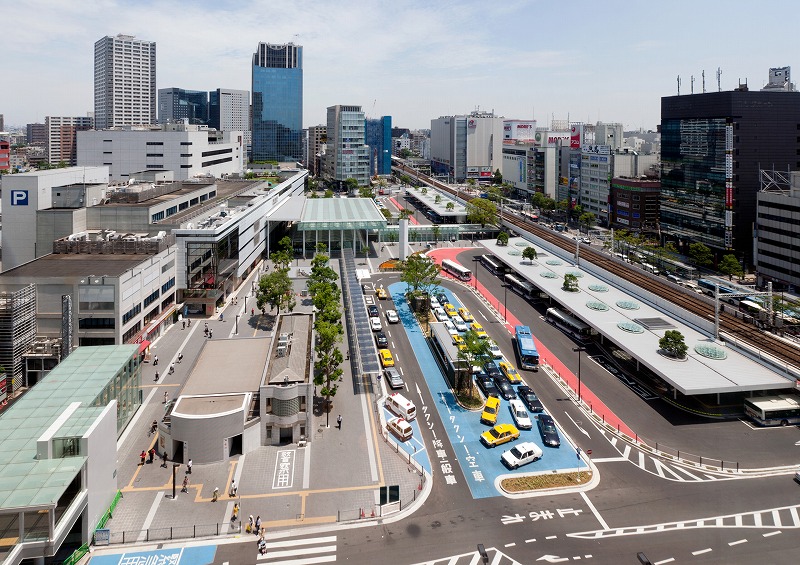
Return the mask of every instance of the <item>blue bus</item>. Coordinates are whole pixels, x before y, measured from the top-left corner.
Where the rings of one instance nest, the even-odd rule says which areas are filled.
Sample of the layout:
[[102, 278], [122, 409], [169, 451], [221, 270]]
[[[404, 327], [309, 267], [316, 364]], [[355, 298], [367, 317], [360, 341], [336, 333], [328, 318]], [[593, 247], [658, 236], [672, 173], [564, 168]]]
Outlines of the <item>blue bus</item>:
[[515, 327], [515, 331], [516, 345], [519, 356], [519, 364], [522, 369], [538, 371], [539, 363], [539, 356], [530, 328], [527, 326], [520, 325]]
[[[718, 285], [720, 300], [737, 306], [739, 302], [739, 298], [726, 298], [725, 294], [733, 294], [737, 292], [733, 289], [723, 285]], [[697, 282], [697, 286], [703, 290], [707, 294], [712, 297], [714, 297], [715, 289], [715, 284], [713, 281], [706, 279], [699, 279]]]

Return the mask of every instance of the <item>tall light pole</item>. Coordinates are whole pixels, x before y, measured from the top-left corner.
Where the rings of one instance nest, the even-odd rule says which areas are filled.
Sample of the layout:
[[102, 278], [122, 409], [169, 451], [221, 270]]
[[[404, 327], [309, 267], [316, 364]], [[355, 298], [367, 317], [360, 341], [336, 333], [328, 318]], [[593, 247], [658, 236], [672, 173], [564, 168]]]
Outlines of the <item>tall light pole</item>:
[[503, 278], [504, 282], [504, 321], [508, 322], [507, 321], [507, 289], [508, 287], [507, 276], [505, 273]]
[[579, 405], [580, 407], [581, 399], [581, 352], [586, 351], [586, 347], [578, 347], [573, 349], [573, 351], [578, 353], [578, 387], [577, 389]]

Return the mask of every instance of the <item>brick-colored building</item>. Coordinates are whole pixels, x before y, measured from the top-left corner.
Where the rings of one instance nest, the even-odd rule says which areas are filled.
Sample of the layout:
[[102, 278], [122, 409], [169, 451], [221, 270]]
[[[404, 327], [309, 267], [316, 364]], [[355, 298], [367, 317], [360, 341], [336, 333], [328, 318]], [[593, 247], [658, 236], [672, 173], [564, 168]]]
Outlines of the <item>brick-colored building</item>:
[[642, 179], [616, 177], [612, 178], [611, 204], [611, 225], [637, 231], [657, 231], [657, 225], [659, 218], [659, 199], [661, 187], [661, 180], [649, 178]]

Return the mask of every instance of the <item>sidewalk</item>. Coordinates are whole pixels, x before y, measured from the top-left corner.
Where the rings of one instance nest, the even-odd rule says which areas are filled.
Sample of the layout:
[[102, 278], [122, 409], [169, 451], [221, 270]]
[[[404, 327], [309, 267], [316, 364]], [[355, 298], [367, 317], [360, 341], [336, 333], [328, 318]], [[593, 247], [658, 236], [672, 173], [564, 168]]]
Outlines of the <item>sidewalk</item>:
[[[118, 487], [124, 494], [106, 527], [111, 529], [112, 544], [219, 535], [238, 532], [238, 527], [229, 527], [234, 501], [241, 504], [239, 519], [246, 524], [249, 515], [260, 516], [268, 530], [359, 520], [377, 515], [378, 488], [385, 485], [399, 485], [403, 510], [419, 495], [420, 477], [416, 470], [381, 437], [372, 384], [354, 382], [348, 361], [343, 364], [344, 374], [333, 403], [329, 424], [324, 413], [314, 414], [307, 445], [261, 446], [225, 463], [194, 465], [192, 474], [187, 476], [185, 465], [175, 469], [176, 499], [172, 499], [173, 463], [162, 469], [158, 455], [153, 464], [139, 465], [141, 451], [156, 446], [159, 437], [147, 435], [150, 423], [164, 414], [164, 391], [171, 400], [176, 396], [198, 357], [206, 339], [203, 332], [206, 322], [213, 333], [212, 339], [263, 337], [270, 335], [265, 319], [258, 312], [252, 317], [249, 310], [255, 307], [255, 298], [246, 296], [252, 287], [250, 276], [229, 299], [222, 311], [225, 320], [192, 318], [191, 326], [183, 329], [179, 322], [153, 343], [152, 357], [159, 355], [158, 367], [147, 364], [143, 367], [143, 405], [118, 443]], [[294, 282], [297, 299], [296, 311], [311, 310], [311, 299], [299, 296], [306, 283], [305, 277]], [[290, 480], [289, 486], [277, 486], [277, 468], [289, 460]], [[310, 272], [311, 260], [292, 261], [292, 273]], [[235, 499], [227, 495], [231, 479], [236, 479], [239, 488]], [[183, 477], [189, 478], [188, 493], [180, 493]], [[176, 371], [173, 375], [165, 374], [174, 359]], [[219, 487], [219, 500], [212, 503], [212, 492]], [[157, 369], [162, 376], [158, 384], [152, 381]], [[342, 429], [336, 427], [336, 417], [342, 414]], [[183, 353], [182, 364], [175, 361], [179, 351]], [[338, 272], [338, 261], [332, 259], [331, 266]], [[234, 336], [237, 313], [239, 335]]]

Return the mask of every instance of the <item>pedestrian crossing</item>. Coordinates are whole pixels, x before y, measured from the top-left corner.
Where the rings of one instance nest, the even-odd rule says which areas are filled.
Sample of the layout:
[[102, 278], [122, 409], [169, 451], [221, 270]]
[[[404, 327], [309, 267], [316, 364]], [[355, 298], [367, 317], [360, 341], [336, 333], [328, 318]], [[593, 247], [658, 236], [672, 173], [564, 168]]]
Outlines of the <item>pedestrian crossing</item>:
[[268, 552], [264, 555], [258, 555], [256, 563], [267, 565], [309, 565], [336, 562], [337, 536], [329, 536], [289, 539], [283, 538], [273, 541], [267, 541], [266, 546]]
[[567, 534], [568, 537], [587, 539], [593, 539], [631, 535], [648, 534], [686, 529], [709, 528], [738, 528], [787, 529], [800, 528], [800, 505], [794, 505], [764, 510], [726, 515], [701, 519], [641, 526], [633, 526]]
[[[484, 564], [478, 551], [471, 552], [459, 555], [455, 555], [415, 564], [416, 565], [475, 565]], [[495, 548], [486, 548], [486, 552], [489, 558], [488, 565], [523, 565]]]
[[657, 456], [652, 452], [638, 448], [603, 430], [602, 432], [614, 448], [620, 453], [620, 458], [594, 459], [595, 463], [627, 460], [650, 474], [656, 475], [663, 479], [679, 482], [706, 482], [733, 479], [737, 478], [733, 470], [729, 472], [703, 469], [699, 467], [694, 467], [673, 463], [667, 458]]

